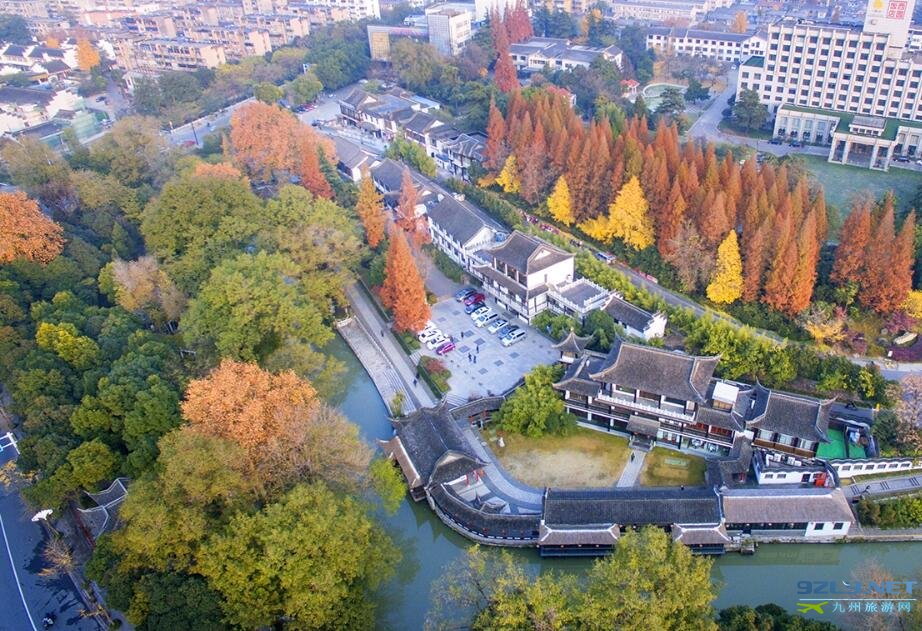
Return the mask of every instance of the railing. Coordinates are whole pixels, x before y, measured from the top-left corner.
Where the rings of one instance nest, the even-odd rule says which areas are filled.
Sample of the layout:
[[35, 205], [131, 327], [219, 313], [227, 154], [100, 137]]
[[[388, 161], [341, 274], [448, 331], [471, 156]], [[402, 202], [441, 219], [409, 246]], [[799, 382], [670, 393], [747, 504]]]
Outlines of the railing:
[[694, 416], [662, 408], [663, 407], [649, 405], [637, 402], [632, 400], [609, 396], [604, 394], [600, 394], [595, 397], [599, 400], [621, 405], [644, 411], [651, 412], [667, 417], [690, 422], [694, 422]]
[[753, 439], [753, 445], [767, 448], [797, 456], [811, 458], [815, 455], [812, 451], [805, 450], [793, 447], [794, 446], [767, 440], [759, 438]]

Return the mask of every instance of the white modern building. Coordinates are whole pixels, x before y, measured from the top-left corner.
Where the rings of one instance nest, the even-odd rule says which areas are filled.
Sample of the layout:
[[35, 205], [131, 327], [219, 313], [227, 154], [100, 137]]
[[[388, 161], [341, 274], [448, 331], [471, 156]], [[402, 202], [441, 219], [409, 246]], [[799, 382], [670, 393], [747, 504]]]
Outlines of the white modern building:
[[451, 56], [460, 54], [466, 43], [472, 38], [472, 12], [446, 6], [437, 5], [426, 10], [429, 43], [433, 45], [442, 55]]
[[684, 21], [688, 23], [693, 23], [698, 21], [708, 12], [714, 9], [731, 6], [734, 0], [612, 0], [609, 4], [615, 19], [625, 19], [649, 22], [662, 22], [671, 20]]
[[533, 38], [510, 46], [510, 53], [517, 70], [531, 71], [546, 70], [570, 70], [579, 66], [588, 68], [596, 58], [601, 57], [613, 63], [618, 67], [622, 68], [623, 52], [614, 45], [605, 48], [577, 45], [571, 45], [567, 39], [554, 38], [534, 37]]
[[647, 29], [646, 48], [654, 50], [661, 54], [672, 54], [682, 56], [704, 57], [726, 62], [739, 62], [755, 55], [765, 55], [767, 42], [765, 33], [733, 33], [664, 26], [654, 26]]
[[868, 116], [916, 121], [922, 120], [922, 62], [906, 48], [909, 26], [915, 0], [870, 0], [863, 29], [815, 24], [784, 19], [768, 27], [766, 55], [750, 57], [739, 69], [738, 93], [745, 89], [755, 90], [773, 114], [784, 104]]

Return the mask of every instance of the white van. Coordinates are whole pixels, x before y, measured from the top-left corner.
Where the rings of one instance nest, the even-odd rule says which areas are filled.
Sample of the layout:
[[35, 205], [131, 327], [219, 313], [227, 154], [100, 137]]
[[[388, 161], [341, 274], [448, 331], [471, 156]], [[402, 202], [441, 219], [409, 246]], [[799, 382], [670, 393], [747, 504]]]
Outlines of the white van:
[[525, 338], [526, 334], [525, 330], [519, 329], [503, 337], [501, 340], [502, 345], [506, 347], [510, 346], [520, 341]]

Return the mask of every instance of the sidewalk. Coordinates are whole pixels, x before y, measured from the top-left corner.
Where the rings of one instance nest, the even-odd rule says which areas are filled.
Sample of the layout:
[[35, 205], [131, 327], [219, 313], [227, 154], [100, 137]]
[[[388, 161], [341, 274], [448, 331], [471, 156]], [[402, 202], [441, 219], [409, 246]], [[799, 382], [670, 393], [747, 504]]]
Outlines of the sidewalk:
[[354, 283], [345, 289], [345, 294], [352, 307], [354, 317], [360, 320], [384, 356], [390, 363], [403, 383], [404, 388], [416, 408], [434, 406], [438, 401], [422, 380], [418, 380], [416, 387], [412, 385], [416, 376], [417, 371], [391, 333], [389, 323], [383, 320], [362, 289]]
[[630, 487], [635, 486], [644, 462], [645, 458], [647, 452], [635, 449], [630, 452], [634, 455], [633, 459], [629, 459], [617, 483], [616, 487]]

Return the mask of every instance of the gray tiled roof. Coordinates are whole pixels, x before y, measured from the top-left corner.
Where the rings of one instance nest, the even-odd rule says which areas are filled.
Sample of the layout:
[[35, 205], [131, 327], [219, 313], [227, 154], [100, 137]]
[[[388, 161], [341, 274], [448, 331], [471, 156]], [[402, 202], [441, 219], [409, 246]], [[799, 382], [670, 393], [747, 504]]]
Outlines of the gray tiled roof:
[[757, 384], [753, 390], [753, 403], [747, 416], [750, 427], [778, 433], [811, 441], [828, 442], [827, 431], [829, 423], [830, 410], [834, 400], [821, 400], [810, 397], [774, 391]]
[[604, 367], [590, 375], [592, 379], [638, 389], [688, 401], [705, 402], [704, 396], [718, 361], [718, 357], [699, 357], [626, 342], [619, 339], [614, 342], [611, 350], [606, 358]]
[[373, 160], [373, 156], [354, 143], [346, 139], [339, 136], [333, 136], [333, 141], [335, 145], [338, 161], [350, 169], [362, 167], [364, 165], [370, 164]]
[[371, 170], [374, 181], [388, 191], [392, 193], [400, 190], [404, 171], [406, 167], [399, 163], [389, 158], [385, 158], [382, 162]]
[[396, 434], [424, 483], [430, 478], [438, 461], [449, 451], [462, 455], [467, 454], [467, 444], [455, 422], [449, 413], [447, 404], [443, 401], [437, 408], [422, 408], [404, 418], [392, 420]]
[[714, 489], [696, 488], [681, 489], [675, 488], [622, 488], [571, 490], [549, 488], [545, 494], [544, 511], [544, 522], [550, 526], [609, 525], [613, 524], [626, 525], [654, 524], [658, 525], [687, 524], [719, 524], [721, 517], [718, 497]]
[[723, 510], [727, 524], [788, 523], [819, 522], [854, 522], [854, 517], [848, 503], [841, 489], [811, 488], [793, 489], [789, 488], [781, 489], [742, 488], [723, 491]]
[[566, 337], [551, 347], [562, 352], [567, 352], [575, 354], [581, 353], [591, 339], [591, 336], [583, 337], [578, 336], [571, 330]]
[[43, 107], [48, 105], [54, 96], [52, 91], [43, 89], [23, 88], [7, 86], [0, 88], [0, 102], [20, 105], [37, 104]]
[[603, 308], [603, 310], [607, 313], [618, 323], [632, 328], [636, 330], [643, 331], [650, 323], [652, 319], [652, 314], [626, 301], [613, 293]]
[[431, 221], [436, 224], [459, 243], [465, 245], [484, 228], [487, 227], [487, 223], [473, 211], [450, 195], [448, 195], [428, 209], [428, 214]]
[[491, 254], [499, 261], [523, 273], [529, 274], [538, 272], [552, 265], [568, 259], [573, 259], [574, 255], [533, 236], [515, 230], [510, 237], [500, 245], [490, 250]]
[[449, 517], [452, 521], [466, 530], [482, 536], [527, 539], [537, 539], [540, 520], [540, 515], [496, 513], [484, 507], [482, 509], [469, 504], [455, 494], [446, 484], [434, 484], [429, 491], [430, 496], [438, 509]]
[[598, 382], [590, 378], [590, 374], [599, 368], [601, 364], [601, 360], [584, 354], [580, 359], [570, 365], [567, 369], [562, 379], [553, 386], [559, 390], [565, 390], [586, 396], [596, 397], [600, 390], [600, 386]]

